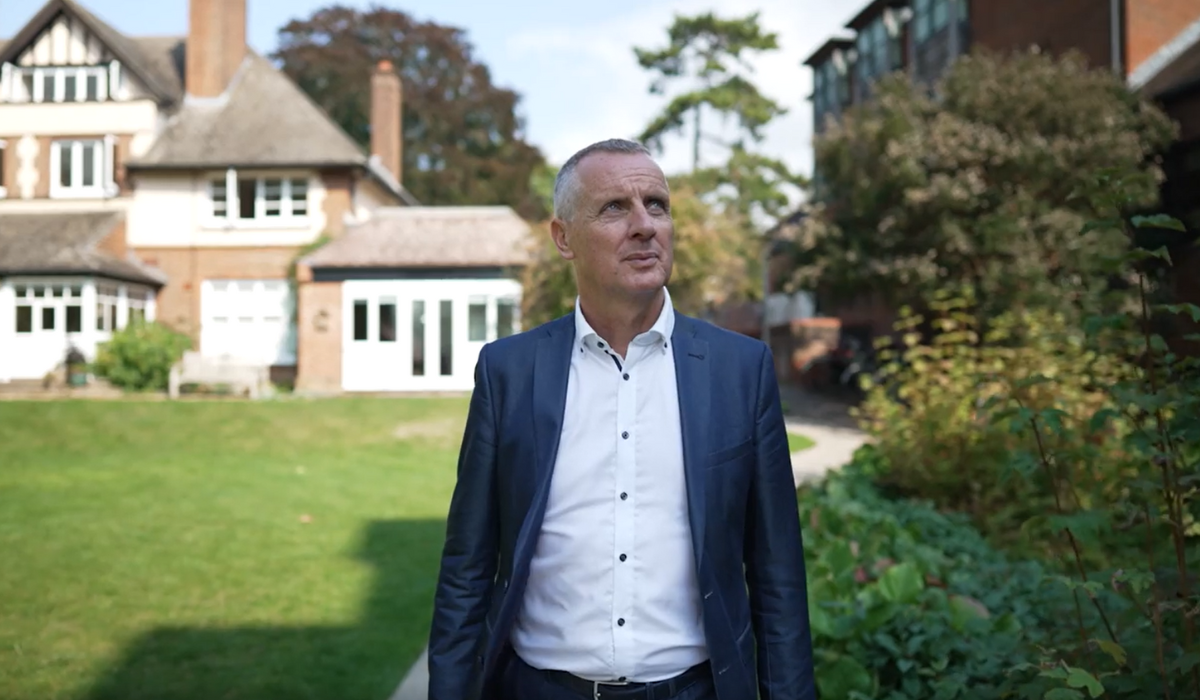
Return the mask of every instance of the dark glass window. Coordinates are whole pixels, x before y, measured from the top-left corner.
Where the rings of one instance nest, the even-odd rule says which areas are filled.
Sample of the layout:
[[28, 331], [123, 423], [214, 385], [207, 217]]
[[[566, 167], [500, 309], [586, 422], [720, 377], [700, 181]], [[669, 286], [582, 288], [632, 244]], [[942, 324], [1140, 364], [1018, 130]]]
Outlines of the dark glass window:
[[353, 325], [353, 339], [356, 341], [364, 341], [368, 339], [368, 302], [365, 300], [357, 300], [354, 302]]

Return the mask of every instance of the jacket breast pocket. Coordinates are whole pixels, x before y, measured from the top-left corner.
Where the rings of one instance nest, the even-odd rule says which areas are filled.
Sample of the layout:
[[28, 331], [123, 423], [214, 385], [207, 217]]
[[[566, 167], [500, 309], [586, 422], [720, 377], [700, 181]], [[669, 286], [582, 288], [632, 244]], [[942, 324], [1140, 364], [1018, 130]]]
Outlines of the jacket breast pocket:
[[754, 447], [754, 442], [753, 438], [747, 438], [730, 447], [724, 448], [711, 452], [708, 457], [708, 468], [712, 468], [733, 462], [752, 454]]

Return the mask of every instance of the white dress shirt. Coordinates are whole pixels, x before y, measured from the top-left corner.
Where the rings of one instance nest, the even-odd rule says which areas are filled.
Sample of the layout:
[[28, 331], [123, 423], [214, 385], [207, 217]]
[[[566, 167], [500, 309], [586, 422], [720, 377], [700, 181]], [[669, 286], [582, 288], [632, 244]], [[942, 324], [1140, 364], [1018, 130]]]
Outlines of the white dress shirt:
[[623, 359], [587, 323], [576, 302], [574, 337], [560, 445], [554, 467], [545, 517], [532, 560], [526, 591], [511, 638], [515, 652], [532, 668], [566, 671], [589, 680], [655, 681], [670, 678], [707, 659], [687, 505], [679, 406], [671, 339], [674, 315], [669, 293], [654, 327], [634, 338]]

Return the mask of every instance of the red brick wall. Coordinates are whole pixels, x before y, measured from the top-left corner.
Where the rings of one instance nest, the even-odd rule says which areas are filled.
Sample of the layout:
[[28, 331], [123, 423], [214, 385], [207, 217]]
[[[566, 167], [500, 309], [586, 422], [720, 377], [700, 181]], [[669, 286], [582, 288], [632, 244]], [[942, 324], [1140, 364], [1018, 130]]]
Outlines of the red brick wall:
[[1135, 69], [1161, 47], [1176, 37], [1188, 26], [1200, 18], [1200, 3], [1195, 0], [1126, 0], [1126, 12], [1129, 43], [1128, 48], [1129, 69]]
[[298, 352], [298, 363], [296, 383], [296, 390], [310, 392], [341, 392], [342, 342], [342, 284], [338, 282], [303, 282], [299, 289]]
[[198, 348], [200, 324], [200, 291], [202, 281], [208, 279], [286, 279], [289, 266], [300, 249], [292, 247], [250, 248], [136, 248], [135, 252], [144, 262], [158, 267], [167, 274], [169, 281], [159, 294], [157, 316], [159, 320], [192, 337], [193, 342]]
[[1098, 67], [1111, 67], [1111, 56], [1109, 26], [1110, 18], [1109, 3], [1105, 0], [1057, 0], [1050, 2], [1043, 0], [972, 0], [970, 10], [971, 33], [973, 44], [995, 51], [1007, 52], [1015, 50], [1022, 51], [1035, 44], [1044, 50], [1057, 54], [1075, 48], [1083, 53], [1091, 65]]
[[326, 191], [323, 209], [326, 219], [326, 233], [333, 237], [339, 236], [345, 231], [344, 216], [353, 210], [353, 176], [350, 172], [343, 170], [334, 171], [324, 172], [321, 175]]

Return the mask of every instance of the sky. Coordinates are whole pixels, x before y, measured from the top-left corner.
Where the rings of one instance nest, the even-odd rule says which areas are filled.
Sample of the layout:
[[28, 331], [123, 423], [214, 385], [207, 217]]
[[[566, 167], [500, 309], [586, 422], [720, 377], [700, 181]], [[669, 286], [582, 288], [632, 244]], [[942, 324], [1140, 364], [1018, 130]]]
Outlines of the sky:
[[[634, 137], [670, 99], [649, 94], [650, 75], [637, 65], [632, 47], [655, 48], [665, 45], [673, 15], [711, 11], [728, 18], [758, 11], [763, 28], [777, 33], [781, 49], [753, 59], [753, 78], [762, 91], [789, 110], [769, 127], [758, 149], [782, 160], [803, 174], [811, 172], [811, 73], [801, 62], [865, 5], [867, 0], [516, 0], [418, 0], [366, 2], [339, 0], [340, 4], [363, 7], [376, 4], [403, 10], [416, 18], [463, 28], [475, 49], [477, 59], [489, 66], [494, 82], [523, 96], [517, 109], [525, 122], [526, 139], [541, 149], [551, 163], [560, 164], [581, 147], [607, 137]], [[117, 29], [129, 35], [186, 34], [187, 0], [79, 0], [84, 6]], [[253, 49], [265, 55], [275, 49], [278, 29], [291, 19], [305, 16], [336, 0], [248, 0], [248, 41]], [[0, 0], [0, 37], [12, 37], [40, 8], [45, 0]], [[668, 173], [689, 168], [692, 153], [687, 137], [668, 138], [660, 162]], [[702, 154], [702, 164], [718, 163], [722, 154], [711, 147]]]

